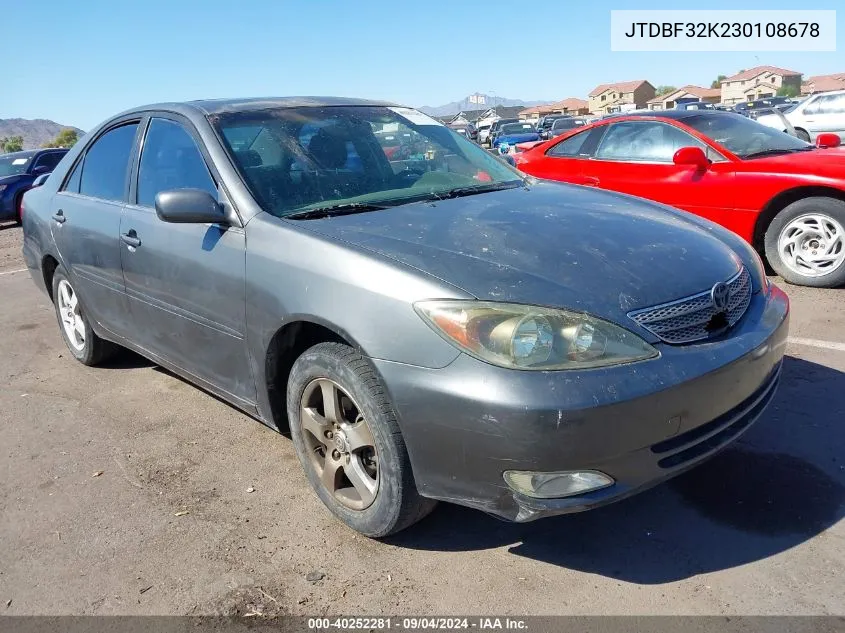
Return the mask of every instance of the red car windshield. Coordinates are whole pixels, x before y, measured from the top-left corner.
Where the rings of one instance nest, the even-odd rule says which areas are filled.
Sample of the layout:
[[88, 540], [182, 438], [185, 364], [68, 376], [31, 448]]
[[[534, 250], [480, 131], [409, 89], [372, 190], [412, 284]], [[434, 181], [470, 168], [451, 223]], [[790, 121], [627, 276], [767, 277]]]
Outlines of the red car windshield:
[[765, 126], [739, 114], [721, 113], [703, 113], [681, 119], [681, 122], [708, 137], [741, 158], [751, 158], [774, 154], [787, 153], [812, 149], [812, 145], [773, 128]]

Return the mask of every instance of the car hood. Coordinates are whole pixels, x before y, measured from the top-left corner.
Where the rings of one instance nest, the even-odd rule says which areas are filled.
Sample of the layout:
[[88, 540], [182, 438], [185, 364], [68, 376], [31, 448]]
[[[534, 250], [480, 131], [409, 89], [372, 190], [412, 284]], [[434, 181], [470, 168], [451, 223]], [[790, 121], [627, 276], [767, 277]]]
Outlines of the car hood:
[[816, 176], [831, 176], [845, 183], [845, 147], [839, 147], [835, 148], [819, 149], [808, 151], [765, 157], [743, 161], [745, 171], [755, 171], [772, 172]]
[[557, 183], [545, 183], [430, 203], [415, 203], [381, 211], [296, 222], [325, 236], [368, 249], [428, 273], [483, 300], [563, 307], [584, 311], [625, 323], [627, 312], [695, 294], [731, 277], [742, 267], [738, 255], [705, 228], [655, 204], [629, 196]]
[[13, 174], [15, 175], [0, 176], [0, 184], [7, 185], [16, 182], [21, 179], [22, 175], [20, 174]]

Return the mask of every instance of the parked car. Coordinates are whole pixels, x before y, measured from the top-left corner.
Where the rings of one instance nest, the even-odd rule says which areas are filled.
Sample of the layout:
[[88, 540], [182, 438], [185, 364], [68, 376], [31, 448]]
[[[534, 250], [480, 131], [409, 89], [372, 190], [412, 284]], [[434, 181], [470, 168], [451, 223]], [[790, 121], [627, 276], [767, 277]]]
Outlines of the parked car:
[[571, 118], [567, 115], [560, 114], [558, 115], [547, 115], [539, 118], [535, 126], [538, 133], [543, 139], [543, 134], [549, 130], [550, 130], [554, 122], [559, 119], [564, 118]]
[[500, 118], [492, 124], [489, 139], [490, 147], [492, 148], [499, 131], [502, 126], [506, 124], [519, 122], [519, 118]]
[[675, 105], [675, 109], [682, 110], [716, 110], [717, 108], [715, 104], [708, 102], [700, 101], [695, 102], [690, 102], [678, 103]]
[[540, 133], [540, 138], [543, 140], [547, 140], [561, 135], [573, 129], [586, 125], [586, 121], [582, 118], [568, 117], [563, 118], [559, 118], [554, 121], [550, 129]]
[[515, 160], [520, 170], [544, 178], [604, 188], [647, 198], [686, 210], [730, 228], [765, 254], [773, 269], [790, 283], [821, 287], [837, 287], [845, 283], [845, 156], [836, 135], [821, 135], [819, 148], [734, 113], [670, 110], [663, 112], [607, 119], [516, 155]]
[[776, 107], [789, 107], [792, 103], [792, 99], [787, 97], [777, 96], [739, 103], [734, 106], [734, 111], [754, 119], [760, 111], [766, 111]]
[[465, 136], [471, 140], [476, 140], [478, 135], [477, 129], [473, 125], [469, 123], [465, 124], [459, 124], [455, 123], [448, 126], [451, 129]]
[[526, 122], [517, 122], [503, 125], [498, 129], [497, 134], [493, 142], [493, 148], [498, 150], [503, 153], [507, 153], [519, 143], [541, 140], [533, 124]]
[[487, 125], [482, 125], [478, 127], [478, 133], [476, 139], [477, 143], [482, 146], [488, 144], [492, 123]]
[[[841, 90], [814, 95], [800, 102], [792, 104], [789, 108], [782, 111], [783, 115], [793, 127], [797, 136], [806, 141], [814, 141], [820, 133], [835, 133], [839, 135], [845, 135], [845, 90]], [[758, 115], [757, 122], [787, 132], [782, 120], [775, 112]]]
[[21, 206], [24, 193], [32, 187], [35, 179], [44, 174], [50, 174], [67, 152], [67, 149], [42, 149], [0, 154], [0, 221], [15, 220], [20, 223], [21, 219]]
[[[73, 148], [50, 179], [24, 196], [24, 256], [33, 280], [53, 300], [61, 333], [73, 357], [90, 366], [103, 361], [120, 346], [128, 347], [290, 436], [309, 483], [326, 506], [345, 524], [371, 537], [385, 536], [415, 523], [441, 498], [518, 522], [601, 506], [685, 471], [735, 439], [761, 414], [775, 392], [788, 330], [788, 299], [768, 281], [756, 252], [732, 233], [689, 214], [614, 193], [538, 182], [418, 111], [380, 102], [345, 99], [291, 98], [199, 101], [134, 108], [104, 122]], [[388, 159], [374, 130], [410, 131], [426, 140], [423, 158]], [[361, 168], [345, 169], [354, 148]], [[136, 405], [126, 414], [144, 416]]]

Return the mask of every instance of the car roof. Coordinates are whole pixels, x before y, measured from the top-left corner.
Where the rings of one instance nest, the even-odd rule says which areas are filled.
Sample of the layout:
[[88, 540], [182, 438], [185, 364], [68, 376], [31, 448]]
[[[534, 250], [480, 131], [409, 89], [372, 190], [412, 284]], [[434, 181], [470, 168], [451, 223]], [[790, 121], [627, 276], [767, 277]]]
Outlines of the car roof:
[[191, 110], [206, 115], [211, 115], [238, 112], [285, 108], [343, 106], [400, 107], [397, 103], [383, 101], [338, 97], [302, 96], [284, 97], [242, 98], [210, 99], [176, 102], [159, 103], [136, 107], [121, 113], [123, 115], [139, 112], [160, 110], [181, 112], [187, 110]]
[[613, 118], [632, 117], [660, 118], [676, 120], [681, 120], [697, 116], [742, 116], [732, 112], [704, 109], [702, 110], [671, 110], [653, 111], [633, 112], [625, 113]]
[[41, 150], [23, 150], [23, 151], [0, 154], [0, 158], [30, 158], [38, 154]]

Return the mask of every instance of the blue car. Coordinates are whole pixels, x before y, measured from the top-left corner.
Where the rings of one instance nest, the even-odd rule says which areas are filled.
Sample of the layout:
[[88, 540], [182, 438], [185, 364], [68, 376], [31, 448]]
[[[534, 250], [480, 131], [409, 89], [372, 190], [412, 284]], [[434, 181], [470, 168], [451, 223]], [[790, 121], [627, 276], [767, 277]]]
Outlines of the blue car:
[[68, 151], [68, 149], [57, 149], [30, 150], [0, 155], [0, 221], [15, 220], [20, 223], [21, 219], [21, 202], [24, 194], [28, 189], [32, 188], [33, 182], [38, 176], [52, 172]]
[[493, 148], [499, 150], [500, 153], [507, 153], [519, 143], [535, 141], [539, 141], [540, 137], [536, 129], [533, 124], [525, 122], [519, 122], [517, 123], [509, 123], [502, 126], [493, 143]]

